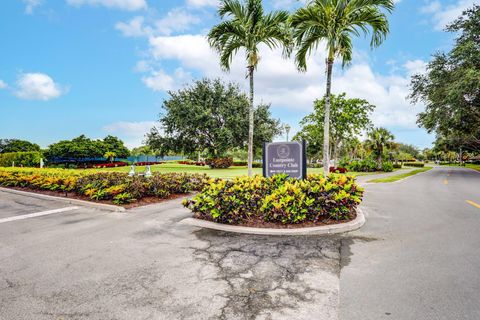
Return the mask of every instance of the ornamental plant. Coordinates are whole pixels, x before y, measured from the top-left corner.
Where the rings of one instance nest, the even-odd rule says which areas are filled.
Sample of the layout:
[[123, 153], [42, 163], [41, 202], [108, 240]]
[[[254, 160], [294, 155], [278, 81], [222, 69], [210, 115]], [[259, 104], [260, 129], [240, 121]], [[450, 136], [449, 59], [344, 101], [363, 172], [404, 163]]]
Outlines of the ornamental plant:
[[185, 200], [184, 205], [192, 210], [197, 218], [228, 224], [240, 224], [252, 221], [268, 221], [286, 224], [293, 224], [308, 221], [315, 222], [327, 219], [344, 220], [349, 218], [361, 201], [363, 194], [363, 189], [356, 185], [354, 178], [340, 174], [332, 174], [327, 177], [317, 175], [309, 175], [305, 180], [291, 179], [284, 175], [278, 175], [268, 178], [256, 175], [250, 178], [246, 177], [239, 177], [229, 181], [223, 180], [212, 180], [205, 187], [202, 192], [190, 200]]
[[131, 177], [126, 173], [116, 172], [99, 172], [92, 170], [39, 169], [29, 168], [0, 168], [0, 186], [7, 187], [14, 187], [35, 190], [54, 191], [66, 194], [70, 193], [96, 201], [104, 200], [119, 204], [124, 204], [137, 201], [145, 197], [167, 198], [176, 194], [183, 194], [195, 191], [200, 191], [211, 180], [205, 175], [181, 173], [154, 173], [152, 177], [137, 176]]

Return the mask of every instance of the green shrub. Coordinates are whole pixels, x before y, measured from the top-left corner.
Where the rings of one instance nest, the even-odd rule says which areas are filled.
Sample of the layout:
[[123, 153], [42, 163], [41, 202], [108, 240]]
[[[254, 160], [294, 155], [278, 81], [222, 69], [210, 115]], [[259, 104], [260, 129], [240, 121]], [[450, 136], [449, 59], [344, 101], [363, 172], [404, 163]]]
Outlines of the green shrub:
[[400, 163], [394, 163], [393, 166], [394, 169], [401, 169], [402, 168], [402, 164]]
[[425, 165], [424, 163], [420, 162], [406, 162], [405, 161], [404, 166], [415, 167], [424, 167]]
[[223, 169], [228, 168], [233, 165], [233, 158], [232, 158], [226, 157], [228, 158], [212, 158], [205, 160], [206, 164], [210, 166], [210, 168], [215, 169]]
[[394, 168], [394, 165], [390, 162], [383, 162], [382, 165], [382, 171], [387, 172], [392, 172]]
[[41, 153], [36, 151], [32, 152], [18, 152], [6, 153], [0, 154], [0, 167], [11, 167], [13, 162], [16, 167], [38, 167], [40, 164], [40, 160], [42, 157]]
[[347, 167], [348, 171], [363, 172], [372, 172], [377, 171], [377, 164], [374, 160], [367, 158], [368, 159], [359, 160], [355, 160], [350, 163]]
[[258, 162], [253, 162], [252, 165], [253, 168], [262, 168], [263, 166], [263, 164]]
[[132, 202], [147, 197], [167, 198], [174, 194], [182, 194], [194, 191], [201, 191], [210, 180], [206, 175], [181, 173], [155, 173], [150, 177], [138, 176], [130, 177], [127, 173], [115, 172], [100, 172], [54, 169], [37, 169], [5, 168], [0, 170], [0, 186], [9, 187], [19, 187], [40, 190], [71, 192], [81, 196], [85, 196], [93, 200], [107, 200], [119, 204]]
[[225, 180], [212, 181], [204, 188], [202, 192], [190, 200], [184, 201], [184, 205], [192, 210], [198, 218], [209, 220], [222, 223], [235, 224], [244, 223], [252, 219], [276, 222], [287, 224], [309, 221], [315, 222], [327, 218], [340, 219], [347, 219], [361, 201], [363, 190], [355, 184], [354, 178], [339, 174], [332, 174], [325, 178], [321, 175], [309, 175], [306, 180], [290, 179], [285, 175], [276, 175], [270, 178], [265, 178], [258, 175], [250, 178], [246, 177], [239, 177], [229, 181]]

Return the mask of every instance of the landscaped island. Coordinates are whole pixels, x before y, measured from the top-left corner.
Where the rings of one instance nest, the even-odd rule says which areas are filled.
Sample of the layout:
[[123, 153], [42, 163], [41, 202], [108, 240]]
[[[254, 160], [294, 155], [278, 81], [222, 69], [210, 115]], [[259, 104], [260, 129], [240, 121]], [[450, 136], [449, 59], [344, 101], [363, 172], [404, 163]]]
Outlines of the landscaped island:
[[310, 175], [304, 180], [287, 178], [287, 175], [276, 175], [270, 178], [260, 176], [236, 178], [232, 180], [216, 180], [206, 185], [203, 191], [190, 200], [185, 200], [184, 205], [192, 210], [196, 218], [221, 223], [260, 227], [309, 226], [336, 223], [356, 218], [356, 207], [361, 201], [364, 191], [355, 182], [355, 178], [341, 174], [330, 174], [327, 178], [320, 174]]
[[202, 190], [209, 180], [206, 175], [181, 173], [155, 173], [150, 177], [138, 175], [130, 177], [127, 173], [115, 172], [97, 172], [89, 170], [47, 169], [25, 168], [0, 168], [0, 187], [7, 187], [59, 196], [75, 198], [85, 200], [128, 206], [145, 204], [171, 198], [180, 195]]
[[155, 173], [150, 177], [138, 175], [133, 176], [120, 172], [101, 172], [94, 170], [84, 170], [21, 168], [0, 168], [0, 186], [32, 192], [104, 203], [111, 203], [127, 207], [157, 202], [193, 192], [200, 192], [191, 199], [184, 201], [184, 205], [192, 210], [196, 218], [222, 223], [263, 227], [308, 226], [336, 223], [353, 219], [356, 215], [356, 207], [361, 201], [364, 192], [355, 182], [355, 177], [339, 174], [331, 174], [326, 178], [321, 174], [312, 174], [303, 180], [289, 178], [285, 175], [277, 175], [270, 178], [265, 178], [259, 175], [250, 178], [245, 176], [231, 180], [212, 178], [202, 174], [176, 173]]

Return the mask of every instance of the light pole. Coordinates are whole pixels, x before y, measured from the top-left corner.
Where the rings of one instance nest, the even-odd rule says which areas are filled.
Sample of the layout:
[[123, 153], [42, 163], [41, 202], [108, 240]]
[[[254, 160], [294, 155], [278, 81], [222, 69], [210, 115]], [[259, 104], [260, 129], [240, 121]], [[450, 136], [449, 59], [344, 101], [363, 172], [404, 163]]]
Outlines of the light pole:
[[291, 128], [289, 124], [285, 124], [284, 127], [286, 134], [286, 140], [288, 143], [289, 139], [289, 133]]

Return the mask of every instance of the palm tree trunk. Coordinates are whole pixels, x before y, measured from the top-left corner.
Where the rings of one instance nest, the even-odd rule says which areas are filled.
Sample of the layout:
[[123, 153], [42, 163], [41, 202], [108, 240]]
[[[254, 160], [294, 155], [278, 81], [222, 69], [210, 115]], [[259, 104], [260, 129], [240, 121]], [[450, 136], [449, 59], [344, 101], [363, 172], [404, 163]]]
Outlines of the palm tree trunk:
[[254, 124], [254, 67], [249, 65], [248, 69], [249, 73], [250, 85], [250, 96], [249, 117], [249, 121], [248, 144], [248, 176], [250, 177], [252, 176], [253, 158], [253, 146]]
[[326, 85], [325, 106], [324, 129], [323, 157], [323, 163], [324, 173], [326, 177], [329, 173], [329, 164], [330, 160], [329, 153], [329, 138], [330, 116], [330, 107], [331, 101], [330, 102], [331, 89], [331, 80], [333, 63], [334, 61], [332, 56], [327, 59], [327, 81]]

